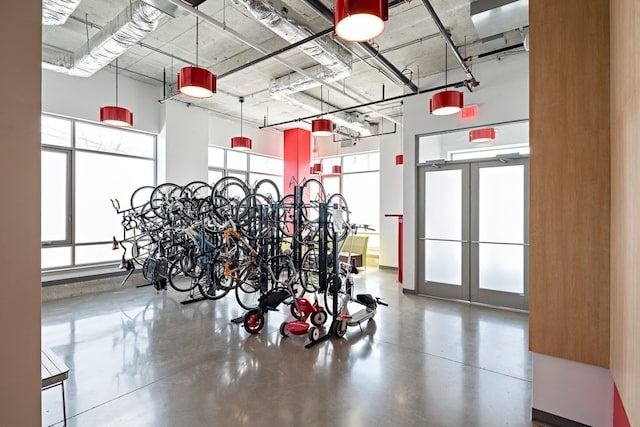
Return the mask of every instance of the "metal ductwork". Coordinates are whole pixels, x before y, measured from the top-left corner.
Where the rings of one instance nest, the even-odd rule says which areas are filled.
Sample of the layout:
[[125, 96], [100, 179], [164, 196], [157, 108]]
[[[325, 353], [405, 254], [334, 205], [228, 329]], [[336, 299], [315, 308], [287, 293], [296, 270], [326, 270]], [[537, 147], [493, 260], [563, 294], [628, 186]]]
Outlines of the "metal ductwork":
[[311, 89], [319, 85], [314, 78], [330, 83], [336, 81], [349, 77], [351, 73], [350, 70], [334, 71], [324, 66], [319, 65], [304, 70], [310, 77], [299, 74], [291, 74], [272, 80], [270, 84], [270, 95], [276, 98], [281, 98], [285, 95]]
[[118, 57], [132, 46], [140, 41], [156, 28], [163, 13], [154, 7], [142, 1], [135, 1], [125, 9], [89, 40], [87, 44], [77, 52], [72, 55], [60, 55], [44, 49], [42, 67], [75, 76], [89, 77]]
[[[341, 113], [326, 114], [322, 117], [332, 120], [335, 125], [347, 128], [354, 132], [360, 136], [369, 136], [372, 134], [370, 125], [367, 123], [360, 120], [353, 114], [341, 112]], [[301, 92], [296, 93], [283, 94], [278, 98], [292, 105], [309, 112], [312, 114], [322, 114], [321, 108], [312, 106], [315, 104], [320, 105], [319, 101], [312, 97]]]
[[[352, 58], [351, 53], [330, 39], [315, 39], [298, 47], [301, 51], [323, 66], [305, 70], [314, 77], [329, 82], [344, 79], [350, 75]], [[236, 0], [237, 4], [244, 6], [251, 14], [257, 20], [276, 34], [290, 43], [294, 43], [313, 35], [311, 31], [284, 15], [287, 9], [285, 5], [277, 6], [271, 1], [265, 0]], [[287, 94], [304, 90], [318, 86], [317, 82], [310, 78], [303, 76], [292, 78], [286, 76], [273, 82], [270, 89], [272, 95], [276, 96], [280, 93]]]
[[42, 25], [63, 25], [79, 4], [81, 0], [42, 0]]

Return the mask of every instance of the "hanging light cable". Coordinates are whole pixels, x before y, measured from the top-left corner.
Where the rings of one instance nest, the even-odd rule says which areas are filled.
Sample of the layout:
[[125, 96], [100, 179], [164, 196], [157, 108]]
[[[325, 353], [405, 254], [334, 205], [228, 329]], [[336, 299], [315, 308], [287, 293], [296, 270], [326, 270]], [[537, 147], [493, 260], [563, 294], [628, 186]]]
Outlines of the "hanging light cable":
[[177, 76], [177, 83], [178, 91], [183, 94], [190, 97], [202, 99], [212, 97], [216, 90], [216, 76], [206, 69], [198, 66], [199, 54], [199, 17], [196, 16], [196, 66], [188, 66], [181, 68]]
[[460, 91], [450, 91], [446, 89], [448, 83], [447, 76], [448, 72], [447, 57], [447, 46], [445, 42], [445, 90], [434, 94], [430, 100], [430, 113], [434, 115], [449, 115], [457, 113], [461, 110], [464, 104], [463, 97], [463, 93]]
[[118, 99], [118, 60], [116, 57], [115, 62], [115, 105], [106, 106], [100, 107], [100, 121], [108, 125], [120, 127], [128, 127], [133, 125], [133, 115], [131, 111], [125, 108], [119, 106]]
[[[322, 118], [312, 120], [312, 132], [311, 132], [313, 136], [328, 136], [332, 135], [333, 131], [333, 124], [331, 120]], [[321, 96], [321, 116], [323, 113], [323, 88], [324, 87], [320, 86]]]
[[231, 140], [231, 148], [238, 150], [251, 150], [252, 146], [252, 139], [243, 136], [243, 109], [244, 97], [239, 97], [240, 107], [240, 136], [232, 137]]

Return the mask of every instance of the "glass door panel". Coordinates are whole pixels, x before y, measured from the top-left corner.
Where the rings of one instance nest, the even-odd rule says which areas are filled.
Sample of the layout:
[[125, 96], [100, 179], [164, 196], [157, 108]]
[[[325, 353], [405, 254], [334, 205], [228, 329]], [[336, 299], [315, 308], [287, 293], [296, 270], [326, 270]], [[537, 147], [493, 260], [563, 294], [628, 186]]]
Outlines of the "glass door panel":
[[528, 162], [524, 158], [505, 162], [490, 161], [473, 163], [471, 167], [471, 191], [472, 197], [471, 234], [472, 238], [471, 255], [471, 300], [478, 302], [521, 309], [528, 309], [527, 291], [528, 227]]
[[419, 275], [422, 279], [417, 287], [419, 293], [448, 298], [464, 299], [468, 292], [468, 184], [468, 164], [445, 166], [422, 166], [419, 172], [419, 204], [420, 208], [418, 249], [421, 253], [421, 259]]

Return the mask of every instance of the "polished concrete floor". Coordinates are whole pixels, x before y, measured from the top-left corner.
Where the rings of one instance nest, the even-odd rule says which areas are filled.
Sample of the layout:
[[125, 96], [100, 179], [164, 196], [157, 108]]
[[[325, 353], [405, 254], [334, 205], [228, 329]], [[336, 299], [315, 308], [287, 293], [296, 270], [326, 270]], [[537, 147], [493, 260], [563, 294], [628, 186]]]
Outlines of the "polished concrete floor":
[[[403, 294], [392, 272], [369, 270], [356, 279], [357, 290], [385, 297], [390, 307], [380, 307], [375, 319], [359, 328], [350, 327], [343, 339], [333, 338], [307, 350], [305, 337], [281, 337], [277, 328], [287, 316], [279, 312], [271, 313], [267, 326], [259, 335], [251, 336], [229, 320], [243, 313], [231, 296], [223, 300], [180, 305], [184, 295], [171, 291], [157, 293], [151, 288], [126, 288], [113, 292], [88, 295], [43, 303], [42, 340], [72, 368], [66, 386], [68, 425], [77, 426], [375, 426], [531, 426], [531, 357], [528, 349], [527, 314]], [[43, 392], [43, 425], [62, 425], [61, 393], [58, 387]]]

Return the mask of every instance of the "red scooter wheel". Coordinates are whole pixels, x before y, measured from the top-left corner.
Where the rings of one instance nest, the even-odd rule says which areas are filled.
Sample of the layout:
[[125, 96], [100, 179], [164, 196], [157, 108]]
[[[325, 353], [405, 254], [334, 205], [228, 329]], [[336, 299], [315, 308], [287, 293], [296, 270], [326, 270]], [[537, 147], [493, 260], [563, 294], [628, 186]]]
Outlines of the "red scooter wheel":
[[256, 309], [247, 312], [244, 317], [243, 322], [244, 329], [251, 334], [256, 334], [260, 332], [264, 326], [265, 320], [264, 315]]

